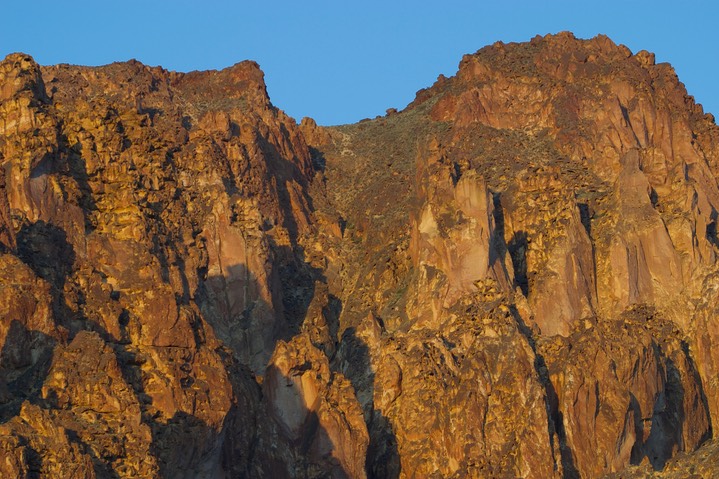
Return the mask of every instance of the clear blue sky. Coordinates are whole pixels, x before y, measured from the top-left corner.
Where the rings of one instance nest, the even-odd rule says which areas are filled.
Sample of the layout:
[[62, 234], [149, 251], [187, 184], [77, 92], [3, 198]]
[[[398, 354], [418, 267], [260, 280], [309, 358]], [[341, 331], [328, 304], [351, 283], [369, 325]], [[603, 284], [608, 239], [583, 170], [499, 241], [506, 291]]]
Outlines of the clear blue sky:
[[715, 0], [683, 1], [520, 1], [361, 1], [185, 1], [85, 1], [7, 0], [2, 6], [2, 28], [0, 32], [0, 57], [17, 50], [30, 54], [41, 64], [66, 63], [96, 65], [135, 58], [147, 64], [180, 71], [223, 68], [245, 59], [257, 60], [263, 68], [272, 102], [294, 117], [312, 116], [321, 124], [349, 123], [381, 114], [389, 107], [403, 108], [420, 88], [432, 85], [438, 74], [453, 75], [462, 56], [496, 41], [526, 41], [535, 35], [568, 30], [585, 39], [602, 32], [635, 52], [644, 49], [655, 52], [657, 60], [671, 62], [690, 93], [709, 111], [719, 116], [719, 3]]

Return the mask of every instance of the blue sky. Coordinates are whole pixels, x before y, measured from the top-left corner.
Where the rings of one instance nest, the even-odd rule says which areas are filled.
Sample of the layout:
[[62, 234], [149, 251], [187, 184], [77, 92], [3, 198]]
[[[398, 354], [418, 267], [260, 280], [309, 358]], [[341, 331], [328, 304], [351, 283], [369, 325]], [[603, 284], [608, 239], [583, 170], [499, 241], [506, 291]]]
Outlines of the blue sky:
[[690, 93], [709, 111], [719, 116], [719, 36], [719, 1], [606, 1], [598, 2], [566, 1], [373, 1], [199, 1], [56, 1], [36, 0], [32, 3], [16, 0], [3, 3], [3, 27], [0, 31], [0, 57], [17, 50], [30, 54], [41, 64], [65, 63], [95, 65], [130, 59], [179, 71], [223, 68], [245, 59], [257, 60], [264, 71], [272, 102], [297, 119], [309, 115], [322, 124], [348, 123], [382, 114], [389, 107], [403, 108], [419, 89], [431, 85], [439, 74], [453, 75], [462, 56], [496, 41], [526, 41], [535, 35], [570, 30], [583, 39], [603, 33], [634, 51], [645, 49], [656, 53], [657, 62], [671, 62]]

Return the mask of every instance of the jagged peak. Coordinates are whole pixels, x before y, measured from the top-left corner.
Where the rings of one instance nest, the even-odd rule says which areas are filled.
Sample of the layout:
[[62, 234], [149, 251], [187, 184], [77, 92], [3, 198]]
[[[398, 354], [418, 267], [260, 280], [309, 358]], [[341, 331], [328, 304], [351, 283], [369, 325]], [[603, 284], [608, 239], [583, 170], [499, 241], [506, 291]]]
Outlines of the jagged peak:
[[264, 107], [270, 107], [270, 101], [264, 78], [264, 73], [257, 62], [250, 60], [246, 60], [220, 70], [214, 70], [194, 71], [186, 73], [172, 73], [172, 85], [185, 92], [186, 95], [229, 99], [230, 100], [248, 100], [252, 103]]
[[30, 92], [37, 99], [42, 101], [46, 100], [45, 88], [42, 78], [40, 67], [32, 56], [22, 53], [10, 53], [0, 64], [0, 102], [9, 99], [23, 92]]
[[449, 90], [465, 89], [503, 77], [516, 80], [522, 78], [551, 84], [555, 82], [575, 84], [580, 81], [595, 81], [602, 78], [609, 79], [611, 75], [619, 75], [631, 82], [643, 83], [649, 88], [654, 78], [663, 77], [662, 83], [671, 88], [678, 88], [679, 96], [686, 96], [686, 90], [680, 82], [672, 66], [667, 63], [657, 64], [654, 53], [643, 50], [634, 53], [625, 45], [616, 43], [606, 35], [599, 34], [589, 39], [578, 38], [571, 32], [565, 31], [554, 34], [538, 35], [528, 41], [506, 43], [499, 41], [463, 56], [458, 65], [457, 74], [448, 78], [441, 74], [431, 87], [418, 91], [414, 100], [407, 108], [411, 109]]

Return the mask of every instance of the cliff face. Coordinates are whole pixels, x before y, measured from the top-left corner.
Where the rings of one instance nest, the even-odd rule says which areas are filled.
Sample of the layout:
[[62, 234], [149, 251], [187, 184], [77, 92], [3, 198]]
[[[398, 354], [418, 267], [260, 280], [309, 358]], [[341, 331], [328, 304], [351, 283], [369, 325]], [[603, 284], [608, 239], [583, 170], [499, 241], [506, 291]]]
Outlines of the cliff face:
[[260, 67], [248, 61], [221, 71], [181, 74], [130, 62], [95, 68], [67, 66], [40, 67], [27, 55], [11, 54], [0, 65], [0, 378], [0, 471], [4, 477], [595, 477], [622, 471], [676, 470], [695, 460], [705, 478], [716, 472], [696, 449], [712, 436], [719, 414], [717, 215], [719, 207], [719, 129], [686, 92], [669, 65], [655, 64], [651, 53], [632, 53], [602, 36], [585, 42], [563, 33], [522, 44], [492, 45], [462, 59], [457, 76], [439, 79], [402, 112], [352, 125], [324, 128], [305, 118], [300, 125], [269, 103]]
[[[130, 62], [96, 69], [61, 66], [40, 69], [28, 56], [10, 55], [2, 64], [2, 153], [5, 182], [0, 209], [3, 222], [2, 297], [3, 444], [12, 477], [198, 477], [295, 475], [295, 471], [341, 469], [359, 471], [368, 436], [357, 403], [340, 374], [329, 371], [326, 357], [310, 343], [299, 341], [291, 358], [274, 351], [276, 342], [296, 337], [313, 296], [315, 271], [304, 261], [300, 239], [314, 232], [307, 186], [313, 174], [308, 147], [294, 122], [270, 105], [258, 65], [246, 62], [220, 72], [176, 74]], [[295, 376], [293, 363], [307, 371], [293, 401], [272, 403], [278, 389], [286, 395]], [[352, 441], [345, 454], [331, 447], [333, 441]], [[262, 387], [255, 374], [264, 375], [267, 367], [275, 371]], [[303, 418], [286, 430], [287, 417]]]

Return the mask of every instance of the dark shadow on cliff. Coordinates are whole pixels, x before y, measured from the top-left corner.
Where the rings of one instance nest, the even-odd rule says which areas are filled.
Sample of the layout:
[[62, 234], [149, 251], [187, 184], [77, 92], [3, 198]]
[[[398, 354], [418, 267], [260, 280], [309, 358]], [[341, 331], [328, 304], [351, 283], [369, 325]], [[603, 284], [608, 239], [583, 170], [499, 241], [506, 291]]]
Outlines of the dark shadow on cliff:
[[[169, 377], [179, 378], [179, 387], [191, 393], [196, 390], [203, 395], [202, 388], [197, 390], [197, 377], [192, 368], [191, 362], [198, 349], [173, 347], [147, 346], [141, 350], [128, 342], [116, 342], [100, 325], [94, 324], [93, 327], [114, 349], [123, 378], [133, 392], [140, 406], [141, 421], [150, 428], [152, 435], [150, 446], [150, 454], [156, 459], [159, 470], [158, 477], [164, 479], [204, 477], [205, 473], [220, 463], [220, 451], [211, 447], [225, 431], [216, 430], [197, 417], [182, 411], [176, 411], [171, 418], [163, 417], [157, 407], [153, 405], [153, 398], [145, 389], [147, 374], [143, 369], [148, 360], [148, 352], [161, 359], [171, 370]], [[106, 463], [99, 459], [99, 466], [114, 474]], [[139, 321], [139, 318], [131, 318], [127, 321]]]
[[310, 153], [313, 166], [315, 170], [324, 173], [326, 169], [326, 159], [324, 153], [320, 150], [314, 147], [310, 146], [308, 148]]
[[[42, 458], [36, 449], [35, 449], [28, 444], [25, 446], [26, 456], [26, 461], [28, 470], [33, 471], [42, 471]], [[31, 475], [28, 479], [33, 478]]]
[[[7, 335], [0, 354], [0, 373], [2, 382], [0, 414], [0, 421], [5, 422], [19, 413], [22, 402], [27, 400], [34, 404], [39, 402], [41, 388], [48, 374], [56, 342], [54, 338], [42, 332], [31, 330], [17, 318], [1, 318], [10, 322]], [[73, 248], [67, 241], [65, 232], [60, 228], [44, 221], [33, 223], [25, 223], [17, 234], [17, 255], [36, 275], [49, 283], [51, 299], [50, 306], [56, 323], [60, 323], [65, 316], [63, 290], [66, 279], [71, 272], [75, 257]]]
[[[152, 246], [150, 250], [151, 254], [157, 258], [161, 267], [161, 277], [164, 282], [170, 284], [170, 274], [171, 266], [175, 266], [180, 278], [182, 289], [182, 294], [176, 294], [176, 299], [178, 304], [189, 304], [191, 291], [186, 273], [186, 265], [183, 256], [177, 246], [183, 242], [179, 231], [174, 231], [168, 227], [162, 216], [162, 212], [164, 205], [160, 202], [150, 204], [150, 208], [155, 212], [154, 220], [158, 228], [154, 229], [151, 233]], [[166, 251], [169, 251], [169, 257]]]
[[[267, 164], [267, 169], [272, 178], [277, 189], [278, 205], [282, 211], [284, 219], [284, 227], [288, 230], [293, 248], [297, 246], [299, 232], [299, 226], [295, 220], [293, 209], [293, 201], [288, 186], [288, 182], [296, 182], [305, 192], [308, 186], [304, 174], [297, 165], [298, 158], [287, 159], [279, 152], [276, 146], [261, 135], [257, 135], [256, 140], [262, 151]], [[307, 202], [308, 212], [314, 210], [311, 199], [305, 194], [304, 198]], [[283, 124], [280, 129], [284, 137], [288, 138], [289, 134]]]
[[[23, 225], [17, 235], [17, 255], [24, 263], [30, 267], [37, 276], [49, 282], [52, 301], [52, 309], [55, 323], [68, 329], [69, 333], [69, 341], [79, 330], [88, 329], [95, 329], [83, 314], [79, 308], [72, 309], [66, 300], [66, 284], [74, 271], [76, 256], [73, 246], [68, 242], [67, 233], [61, 228], [51, 223], [40, 220], [34, 223], [27, 223]], [[72, 295], [69, 300], [77, 307], [85, 301], [82, 293], [75, 288], [69, 288]]]
[[[631, 452], [630, 464], [638, 465], [646, 458], [655, 471], [663, 470], [667, 462], [673, 455], [675, 451], [685, 451], [686, 447], [683, 442], [683, 435], [686, 419], [686, 413], [684, 409], [685, 393], [681, 373], [672, 359], [664, 355], [659, 347], [655, 345], [655, 353], [660, 361], [664, 363], [665, 367], [666, 381], [665, 386], [651, 413], [651, 420], [649, 434], [646, 440], [641, 439], [645, 436], [645, 421], [642, 419], [648, 416], [648, 411], [643, 411], [634, 395], [630, 393], [630, 405], [634, 412], [635, 422], [635, 432], [637, 440]], [[690, 374], [699, 388], [700, 399], [708, 417], [708, 405], [704, 396], [702, 383], [684, 344], [683, 353], [691, 370]], [[699, 446], [711, 437], [711, 423], [699, 442]]]
[[[588, 238], [592, 239], [591, 221], [593, 214], [588, 203], [576, 203], [580, 214], [580, 220], [587, 234]], [[595, 244], [592, 240], [592, 246]]]
[[70, 146], [66, 136], [63, 135], [60, 139], [60, 144], [67, 156], [67, 161], [68, 173], [76, 182], [80, 191], [80, 196], [79, 200], [85, 219], [85, 223], [86, 233], [94, 231], [96, 227], [92, 219], [92, 215], [96, 213], [98, 209], [95, 202], [92, 190], [89, 184], [89, 177], [87, 171], [86, 162], [82, 155], [82, 146], [80, 142]]
[[[563, 415], [559, 407], [558, 395], [549, 377], [548, 369], [543, 356], [537, 350], [534, 334], [524, 321], [516, 308], [512, 305], [511, 311], [515, 319], [519, 331], [526, 339], [535, 355], [534, 367], [540, 381], [545, 388], [546, 398], [546, 405], [548, 420], [547, 429], [552, 450], [559, 450], [564, 479], [575, 479], [580, 477], [579, 473], [574, 462], [574, 455], [567, 441]], [[555, 440], [560, 443], [555, 445]]]
[[48, 374], [51, 365], [53, 352], [56, 343], [55, 339], [42, 332], [29, 329], [17, 319], [11, 319], [5, 341], [0, 352], [0, 423], [4, 423], [11, 419], [19, 413], [22, 403], [27, 400], [32, 403], [39, 403], [41, 396], [41, 388]]
[[[49, 282], [54, 316], [57, 322], [69, 328], [72, 335], [80, 330], [94, 330], [115, 350], [123, 377], [133, 390], [142, 410], [142, 421], [150, 427], [153, 433], [152, 452], [157, 458], [162, 478], [178, 477], [178, 471], [193, 470], [190, 466], [198, 458], [196, 452], [182, 449], [183, 445], [197, 444], [197, 437], [208, 437], [219, 432], [213, 430], [194, 417], [180, 413], [165, 422], [154, 416], [148, 407], [149, 396], [144, 391], [142, 366], [146, 360], [127, 340], [115, 338], [105, 330], [102, 325], [85, 317], [81, 310], [75, 311], [70, 309], [65, 299], [65, 284], [73, 271], [75, 256], [72, 246], [68, 243], [66, 233], [61, 228], [43, 221], [24, 225], [18, 235], [18, 256], [40, 277]], [[11, 408], [2, 408], [3, 420], [16, 415], [23, 400], [27, 399], [47, 408], [52, 408], [52, 404], [40, 398], [40, 391], [50, 366], [52, 351], [53, 342], [36, 368], [31, 368], [17, 379], [8, 383], [11, 392], [18, 391], [11, 403]], [[92, 446], [81, 440], [79, 433], [68, 428], [68, 437], [80, 446], [81, 450], [92, 456], [96, 477], [113, 479], [119, 477], [106, 459], [97, 457]], [[138, 318], [131, 318], [128, 310], [123, 310], [118, 319], [123, 338], [129, 337], [126, 330], [130, 320], [138, 322]], [[189, 376], [181, 379], [181, 388], [191, 388], [195, 379]], [[18, 355], [9, 345], [1, 357], [11, 358]], [[11, 333], [15, 336], [31, 333], [19, 331], [13, 323]], [[23, 343], [16, 337], [17, 344]], [[173, 447], [165, 447], [170, 442]]]
[[[51, 304], [55, 323], [68, 328], [71, 335], [83, 329], [96, 330], [107, 341], [109, 336], [100, 325], [88, 320], [81, 312], [70, 310], [65, 299], [65, 285], [68, 279], [72, 275], [76, 256], [73, 247], [67, 240], [67, 233], [61, 228], [41, 220], [23, 225], [17, 236], [17, 253], [19, 258], [32, 269], [37, 276], [47, 281], [50, 286]], [[16, 361], [24, 354], [37, 357], [32, 367], [28, 367], [13, 381], [8, 381], [7, 387], [12, 397], [11, 407], [1, 413], [4, 421], [19, 413], [22, 402], [26, 400], [45, 409], [55, 409], [54, 395], [50, 394], [43, 399], [41, 389], [48, 374], [52, 363], [53, 353], [56, 343], [55, 339], [41, 332], [28, 330], [17, 321], [13, 321], [1, 357], [3, 362], [2, 373], [7, 379], [8, 369], [4, 366], [9, 362]], [[81, 451], [91, 456], [95, 473], [98, 478], [117, 479], [118, 475], [109, 465], [98, 458], [93, 448], [81, 439], [78, 433], [64, 424], [69, 439], [80, 446]], [[28, 344], [32, 345], [30, 350], [23, 348]]]
[[273, 267], [273, 274], [277, 275], [281, 289], [281, 300], [286, 329], [280, 333], [280, 339], [289, 340], [300, 331], [305, 320], [311, 303], [315, 295], [316, 281], [326, 283], [326, 279], [322, 271], [309, 265], [305, 260], [304, 252], [299, 245], [292, 248], [285, 246], [277, 246], [270, 240], [277, 262]]
[[149, 420], [153, 435], [151, 453], [156, 457], [160, 471], [160, 477], [167, 479], [179, 478], [210, 477], [213, 471], [221, 463], [221, 450], [214, 450], [208, 446], [214, 443], [223, 432], [214, 430], [203, 421], [193, 415], [178, 411], [167, 421]]
[[28, 223], [23, 225], [17, 235], [17, 256], [34, 271], [36, 275], [47, 281], [56, 293], [62, 292], [67, 277], [71, 274], [75, 258], [75, 253], [73, 247], [67, 240], [67, 235], [64, 230], [50, 223], [41, 220], [34, 223]]
[[[275, 421], [268, 412], [269, 399], [263, 396], [255, 379], [248, 366], [252, 361], [247, 356], [250, 341], [263, 346], [254, 351], [263, 355], [263, 364], [267, 363], [278, 340], [289, 340], [299, 332], [315, 292], [315, 278], [322, 276], [297, 261], [289, 248], [274, 254], [289, 256], [273, 258], [282, 266], [274, 266], [269, 275], [275, 309], [261, 298], [257, 277], [244, 265], [239, 264], [225, 269], [223, 275], [206, 277], [200, 283], [194, 296], [209, 327], [228, 346], [218, 350], [229, 373], [236, 404], [227, 416], [221, 433], [223, 437], [222, 463], [225, 470], [235, 477], [293, 477], [297, 470], [305, 471], [300, 477], [351, 477], [332, 454], [335, 447], [326, 431], [322, 428], [315, 412], [305, 411], [306, 417], [299, 437], [283, 436], [281, 424], [270, 427]], [[157, 429], [152, 443], [163, 444], [166, 438], [174, 437], [176, 428], [171, 422]], [[330, 298], [323, 312], [331, 327], [337, 303]], [[274, 366], [266, 370], [262, 367], [258, 373], [267, 378], [273, 374]], [[186, 424], [193, 419], [179, 416], [172, 419]], [[274, 327], [262, 327], [264, 320], [274, 320]], [[152, 449], [161, 456], [166, 455], [165, 448]], [[271, 430], [280, 436], [267, 437]], [[288, 268], [283, 273], [274, 268]]]
[[[277, 275], [269, 282], [282, 294], [273, 298], [276, 307], [280, 306], [283, 318], [271, 317], [276, 320], [275, 327], [264, 330], [257, 328], [265, 314], [272, 311], [260, 297], [256, 278], [244, 264], [225, 269], [225, 275], [205, 278], [200, 284], [195, 296], [205, 318], [218, 337], [230, 347], [225, 354], [227, 363], [232, 363], [236, 369], [242, 369], [247, 346], [240, 340], [245, 332], [256, 331], [248, 337], [264, 344], [262, 349], [268, 360], [278, 340], [289, 340], [298, 333], [310, 315], [320, 315], [329, 332], [330, 341], [335, 341], [342, 306], [341, 301], [321, 288], [316, 310], [309, 311], [316, 292], [315, 281], [324, 281], [323, 277], [304, 263], [295, 262], [292, 250], [288, 248], [275, 254], [286, 255], [284, 265], [279, 257], [275, 257], [277, 268], [286, 268], [283, 272], [273, 269], [269, 276]], [[290, 455], [267, 459], [267, 451], [258, 451], [252, 441], [241, 435], [234, 437], [229, 429], [224, 434], [228, 445], [224, 454], [240, 458], [250, 465], [269, 461], [262, 470], [277, 477], [282, 477], [291, 465], [281, 461], [291, 461], [306, 469], [307, 477], [351, 477], [332, 454], [336, 445], [332, 444], [329, 434], [321, 426], [315, 412], [307, 411], [307, 416], [303, 423], [300, 437], [283, 436]], [[372, 466], [377, 472], [371, 477], [397, 477], [397, 473], [387, 474], [383, 469], [388, 456], [394, 457], [397, 471], [399, 464], [395, 441], [387, 422], [376, 413], [374, 421], [377, 440], [384, 444], [374, 449], [392, 449], [394, 454], [383, 453]], [[265, 414], [268, 398], [264, 397], [257, 404], [235, 409], [227, 421], [231, 428], [233, 424], [252, 424]], [[371, 373], [368, 350], [361, 341], [352, 343], [353, 363]], [[246, 389], [240, 383], [235, 388], [235, 395], [249, 396]], [[322, 344], [314, 344], [330, 356], [336, 347], [324, 348]], [[266, 371], [260, 371], [266, 378], [272, 375], [273, 365]], [[234, 374], [239, 375], [247, 374], [246, 370]], [[260, 339], [256, 336], [264, 332], [265, 336]], [[246, 417], [250, 410], [253, 418]], [[159, 432], [158, 438], [165, 432]]]
[[707, 414], [708, 422], [709, 422], [707, 430], [699, 442], [699, 446], [713, 437], [713, 427], [708, 400], [704, 389], [704, 385], [700, 374], [693, 357], [691, 355], [689, 345], [686, 341], [682, 340], [681, 347], [686, 361], [690, 369], [692, 377], [699, 388], [700, 399], [703, 407]]
[[362, 407], [370, 438], [365, 467], [369, 479], [395, 479], [400, 476], [401, 466], [397, 441], [390, 420], [379, 411], [374, 408], [374, 379], [375, 375], [372, 367], [369, 349], [363, 340], [357, 336], [355, 328], [350, 328], [345, 330], [343, 334], [338, 355], [342, 362], [341, 372], [349, 379], [355, 390], [358, 399]]
[[[526, 298], [529, 294], [529, 281], [528, 277], [526, 255], [529, 241], [527, 233], [523, 231], [516, 231], [508, 243], [505, 243], [505, 225], [504, 210], [499, 192], [492, 195], [493, 201], [493, 217], [495, 224], [495, 230], [492, 240], [492, 246], [490, 253], [490, 265], [492, 265], [496, 259], [500, 259], [503, 265], [506, 254], [509, 254], [512, 264], [514, 272], [514, 287], [519, 287]], [[498, 254], [500, 258], [495, 258], [491, 256], [493, 254]]]
[[269, 476], [258, 472], [258, 465], [265, 466], [262, 456], [263, 451], [260, 442], [260, 429], [266, 418], [262, 405], [262, 393], [254, 375], [246, 365], [239, 363], [232, 352], [226, 346], [215, 351], [221, 357], [232, 387], [234, 402], [224, 421], [222, 428], [223, 439], [221, 454], [221, 464], [228, 477], [247, 478]]
[[[274, 427], [264, 429], [272, 432], [269, 439], [275, 450], [269, 459], [263, 472], [270, 477], [295, 477], [293, 471], [301, 471], [305, 473], [297, 477], [316, 478], [349, 479], [353, 477], [343, 466], [338, 458], [333, 455], [337, 448], [329, 434], [321, 425], [317, 411], [309, 409], [303, 398], [297, 395], [294, 379], [279, 372], [275, 365], [270, 365], [267, 370], [266, 378], [271, 388], [276, 382], [277, 390], [273, 393], [283, 398], [277, 401], [283, 405], [287, 405], [288, 409], [272, 411], [276, 405], [272, 403], [272, 394], [263, 396], [263, 408], [268, 420], [274, 422]], [[299, 375], [312, 368], [312, 364], [308, 363], [290, 371]], [[266, 394], [271, 392], [266, 383], [263, 389]]]
[[[296, 257], [292, 249], [273, 246], [274, 258], [268, 278], [273, 305], [268, 304], [260, 295], [262, 288], [254, 274], [245, 265], [239, 264], [226, 268], [223, 275], [207, 277], [200, 281], [194, 296], [203, 316], [217, 337], [228, 346], [220, 352], [231, 375], [234, 395], [245, 406], [233, 408], [226, 421], [227, 429], [223, 432], [226, 442], [223, 463], [234, 471], [290, 471], [288, 463], [259, 464], [267, 457], [267, 451], [257, 451], [256, 444], [260, 438], [249, 438], [247, 433], [239, 434], [232, 430], [237, 423], [244, 427], [255, 423], [254, 433], [267, 426], [257, 424], [265, 414], [267, 398], [255, 397], [250, 382], [256, 384], [247, 367], [254, 365], [257, 374], [266, 375], [265, 367], [279, 339], [288, 341], [300, 331], [315, 293], [315, 281], [324, 279], [321, 274]], [[329, 437], [320, 425], [315, 413], [310, 413], [302, 437], [288, 442], [287, 447], [292, 449], [294, 460], [301, 462], [303, 457], [310, 462], [302, 466], [315, 470], [320, 478], [332, 472], [333, 477], [348, 477], [331, 454], [333, 449], [328, 445]], [[331, 317], [336, 305], [330, 298], [325, 313]], [[328, 326], [336, 332], [336, 326], [330, 318]], [[157, 438], [166, 433], [159, 430]], [[252, 477], [252, 473], [246, 476], [238, 473], [240, 477]], [[321, 471], [325, 466], [331, 471]], [[266, 321], [272, 321], [272, 327]]]
[[96, 479], [120, 479], [121, 477], [110, 465], [110, 464], [99, 457], [93, 447], [82, 439], [77, 432], [71, 429], [66, 429], [66, 433], [69, 440], [79, 445], [80, 446], [80, 450], [91, 457], [94, 471]]
[[[42, 387], [49, 373], [57, 340], [43, 332], [30, 330], [20, 321], [13, 319], [0, 355], [0, 403], [0, 422], [6, 422], [19, 413], [23, 402], [27, 401], [49, 411], [56, 408], [55, 397], [51, 390], [44, 398]], [[39, 277], [46, 281], [50, 288], [50, 305], [56, 325], [68, 326], [73, 322], [87, 326], [88, 322], [79, 314], [70, 310], [65, 301], [65, 284], [73, 271], [75, 255], [72, 245], [68, 244], [66, 232], [55, 225], [42, 221], [23, 225], [17, 236], [17, 255]], [[96, 477], [114, 479], [120, 477], [97, 457], [93, 448], [80, 439], [79, 434], [61, 420], [58, 424], [66, 427], [68, 439], [77, 444], [82, 452], [91, 456]], [[27, 444], [29, 466], [39, 469], [42, 463], [42, 456]]]
[[86, 233], [92, 232], [96, 227], [92, 219], [92, 214], [97, 211], [97, 208], [89, 181], [85, 160], [82, 155], [82, 146], [80, 142], [70, 146], [67, 136], [63, 134], [58, 137], [59, 151], [46, 154], [32, 169], [30, 178], [34, 179], [45, 175], [68, 176], [76, 182], [79, 190], [79, 204], [84, 214]]
[[[218, 338], [230, 347], [241, 361], [251, 365], [258, 375], [262, 373], [274, 349], [276, 341], [280, 339], [288, 340], [299, 332], [314, 294], [315, 275], [311, 269], [295, 259], [291, 253], [280, 249], [271, 263], [266, 285], [261, 285], [246, 265], [241, 264], [225, 267], [223, 274], [207, 277], [203, 269], [199, 274], [201, 279], [193, 296], [205, 319], [213, 329]], [[265, 288], [271, 296], [271, 303], [262, 298], [262, 292]], [[281, 255], [287, 255], [283, 261]]]
[[[547, 365], [544, 358], [537, 348], [535, 333], [524, 321], [516, 308], [513, 304], [510, 308], [519, 332], [525, 337], [535, 356], [534, 368], [538, 378], [545, 390], [546, 409], [548, 417], [547, 432], [552, 450], [559, 449], [562, 470], [564, 479], [574, 479], [580, 477], [574, 461], [573, 453], [567, 443], [563, 415], [559, 408], [558, 395], [549, 377]], [[516, 231], [509, 242], [505, 244], [505, 223], [504, 212], [500, 193], [495, 193], [493, 198], [495, 229], [493, 240], [494, 248], [500, 255], [498, 259], [504, 262], [506, 253], [510, 255], [514, 271], [514, 287], [519, 287], [524, 296], [528, 297], [530, 290], [530, 285], [526, 257], [529, 241], [527, 233], [523, 231]], [[558, 469], [556, 462], [554, 467]]]
[[514, 234], [507, 246], [513, 265], [515, 276], [515, 284], [519, 287], [526, 298], [529, 294], [529, 283], [527, 269], [526, 253], [528, 248], [528, 235], [523, 231], [519, 231]]

